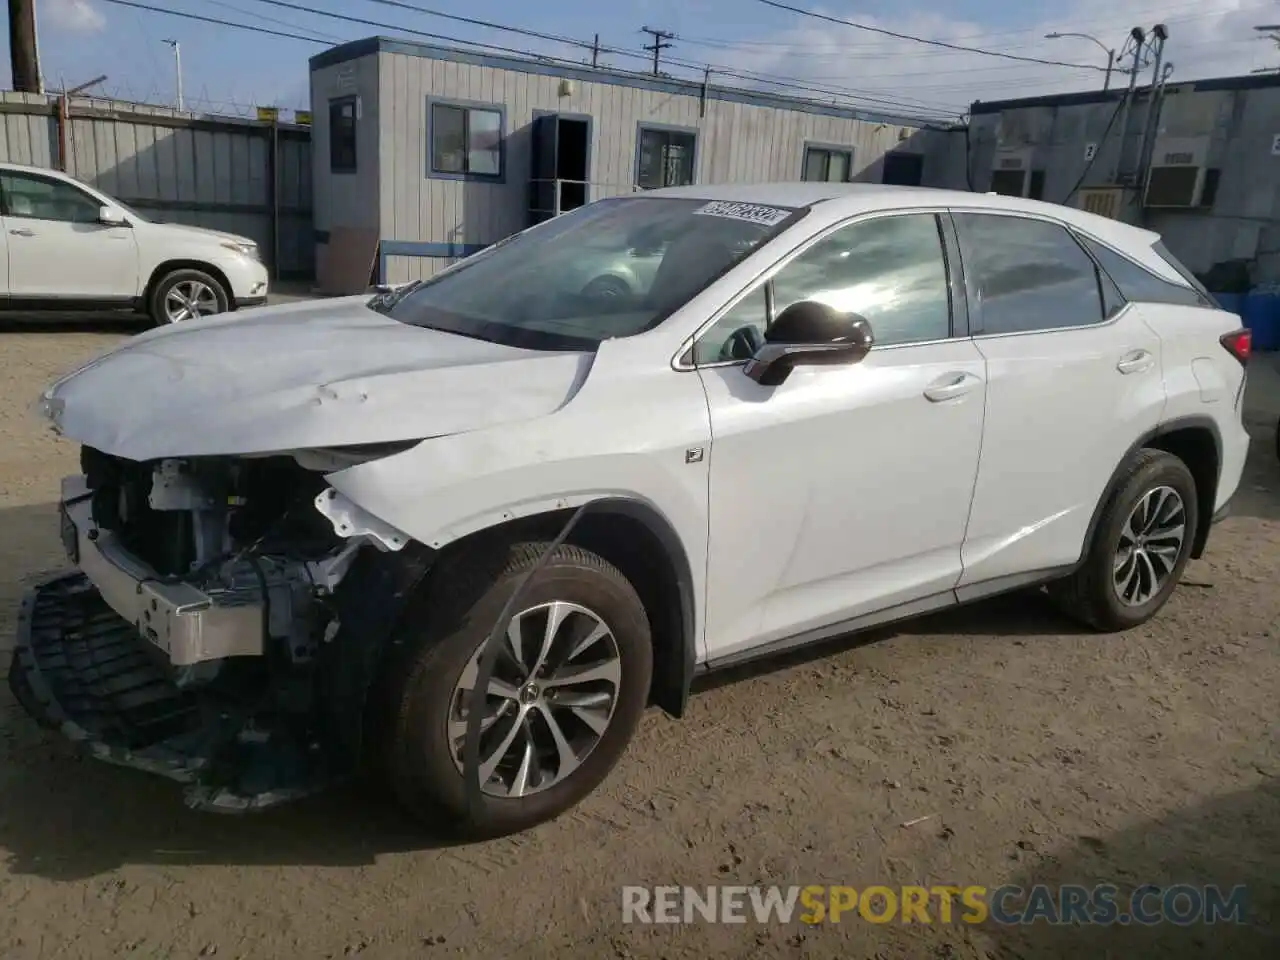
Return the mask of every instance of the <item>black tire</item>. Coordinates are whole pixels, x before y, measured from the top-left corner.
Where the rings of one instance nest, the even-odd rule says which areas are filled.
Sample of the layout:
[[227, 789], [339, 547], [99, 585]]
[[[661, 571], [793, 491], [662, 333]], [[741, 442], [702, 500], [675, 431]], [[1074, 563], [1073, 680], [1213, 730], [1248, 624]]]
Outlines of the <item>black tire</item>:
[[626, 750], [647, 704], [653, 665], [649, 622], [643, 604], [626, 577], [600, 556], [572, 545], [561, 545], [543, 567], [519, 604], [523, 609], [557, 600], [578, 604], [595, 612], [613, 633], [622, 670], [616, 701], [608, 726], [577, 769], [548, 788], [519, 799], [483, 795], [478, 813], [470, 818], [464, 779], [455, 763], [447, 727], [455, 685], [496, 621], [512, 592], [549, 544], [521, 542], [502, 551], [495, 562], [462, 562], [432, 584], [395, 638], [381, 688], [384, 701], [372, 748], [380, 752], [382, 770], [401, 805], [424, 825], [456, 837], [479, 839], [519, 832], [556, 817], [589, 795], [605, 778]]
[[631, 288], [625, 280], [617, 276], [605, 274], [597, 277], [586, 284], [581, 291], [582, 296], [594, 299], [614, 299], [628, 296], [631, 292]]
[[[1050, 585], [1049, 593], [1070, 616], [1099, 631], [1114, 632], [1130, 629], [1148, 621], [1162, 608], [1177, 585], [1188, 560], [1199, 522], [1196, 486], [1192, 474], [1179, 458], [1161, 450], [1143, 449], [1134, 456], [1104, 508], [1084, 562], [1072, 576]], [[1185, 520], [1182, 541], [1170, 574], [1157, 592], [1142, 605], [1129, 605], [1122, 601], [1113, 582], [1113, 570], [1122, 530], [1131, 513], [1145, 495], [1161, 486], [1171, 487], [1182, 500]]]
[[162, 277], [154, 285], [147, 305], [148, 315], [154, 326], [165, 326], [172, 322], [169, 318], [166, 308], [166, 302], [171, 291], [182, 284], [201, 284], [210, 290], [217, 308], [204, 315], [227, 312], [229, 305], [229, 299], [227, 291], [221, 282], [207, 272], [191, 268], [182, 268], [170, 272]]

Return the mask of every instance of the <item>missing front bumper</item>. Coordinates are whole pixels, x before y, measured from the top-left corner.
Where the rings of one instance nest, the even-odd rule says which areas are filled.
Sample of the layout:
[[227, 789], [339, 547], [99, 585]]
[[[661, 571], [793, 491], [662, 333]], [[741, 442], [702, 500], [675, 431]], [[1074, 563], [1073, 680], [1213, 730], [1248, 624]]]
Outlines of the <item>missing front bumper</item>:
[[65, 477], [62, 484], [61, 531], [67, 552], [101, 594], [111, 609], [137, 628], [139, 634], [163, 652], [174, 666], [187, 666], [225, 658], [263, 655], [263, 605], [261, 599], [237, 594], [208, 592], [188, 583], [162, 578], [130, 554], [112, 532], [98, 528], [93, 520], [89, 486], [84, 476]]
[[221, 812], [242, 812], [267, 808], [318, 791], [330, 783], [322, 752], [288, 731], [255, 728], [251, 717], [207, 695], [179, 688], [132, 625], [115, 613], [84, 575], [70, 572], [36, 586], [23, 599], [8, 685], [21, 706], [42, 726], [58, 730], [99, 760], [154, 773], [185, 784], [185, 802], [193, 809]]

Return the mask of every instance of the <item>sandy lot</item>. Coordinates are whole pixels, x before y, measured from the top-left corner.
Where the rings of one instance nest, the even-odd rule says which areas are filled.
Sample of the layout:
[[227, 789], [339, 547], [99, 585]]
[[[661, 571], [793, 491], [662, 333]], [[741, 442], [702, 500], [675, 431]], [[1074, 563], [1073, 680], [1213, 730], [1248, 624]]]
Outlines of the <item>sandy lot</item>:
[[[1256, 444], [1234, 517], [1219, 527], [1165, 612], [1149, 627], [1119, 637], [1081, 634], [1032, 597], [999, 600], [732, 675], [700, 691], [683, 723], [652, 712], [626, 759], [601, 791], [570, 815], [529, 834], [485, 845], [433, 848], [377, 796], [354, 790], [266, 815], [231, 818], [188, 813], [174, 785], [78, 758], [59, 738], [42, 734], [0, 690], [0, 956], [6, 959], [127, 957], [340, 958], [555, 956], [669, 958], [786, 956], [864, 958], [1280, 956], [1280, 468], [1271, 445], [1280, 392], [1270, 369], [1259, 372], [1250, 401]], [[1246, 926], [1070, 928], [875, 924], [848, 917], [840, 925], [624, 926], [619, 916], [622, 884], [1023, 884], [1038, 882], [1248, 884], [1250, 921]], [[41, 432], [27, 408], [50, 378], [120, 339], [121, 333], [66, 326], [0, 332], [0, 652], [8, 648], [22, 584], [61, 563], [52, 504], [59, 476], [74, 469], [74, 448]]]

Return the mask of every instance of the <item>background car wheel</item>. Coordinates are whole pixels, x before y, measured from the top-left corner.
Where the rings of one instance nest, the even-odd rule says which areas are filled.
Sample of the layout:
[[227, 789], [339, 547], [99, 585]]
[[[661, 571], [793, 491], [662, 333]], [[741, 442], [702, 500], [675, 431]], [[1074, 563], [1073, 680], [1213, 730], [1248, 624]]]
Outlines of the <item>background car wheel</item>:
[[166, 275], [155, 285], [149, 306], [149, 314], [154, 324], [158, 326], [203, 316], [226, 312], [229, 304], [227, 292], [218, 280], [203, 271], [192, 269], [178, 269]]
[[387, 689], [388, 722], [381, 733], [384, 768], [396, 796], [411, 814], [428, 825], [477, 839], [521, 831], [557, 816], [592, 792], [621, 757], [646, 706], [652, 672], [652, 651], [648, 617], [633, 587], [617, 569], [595, 554], [567, 544], [557, 548], [519, 604], [487, 689], [480, 748], [482, 800], [478, 816], [469, 820], [462, 759], [470, 691], [476, 679], [480, 650], [507, 600], [547, 545], [536, 543], [511, 546], [499, 564], [466, 564], [437, 581], [394, 644]]
[[1153, 617], [1169, 599], [1187, 563], [1199, 521], [1195, 481], [1183, 461], [1164, 451], [1145, 449], [1136, 454], [1104, 509], [1084, 563], [1072, 576], [1050, 586], [1050, 592], [1070, 615], [1101, 631], [1119, 631], [1142, 624]]
[[582, 290], [583, 296], [595, 299], [613, 299], [629, 295], [631, 291], [629, 286], [625, 281], [618, 277], [610, 275], [603, 275], [593, 279], [584, 286]]

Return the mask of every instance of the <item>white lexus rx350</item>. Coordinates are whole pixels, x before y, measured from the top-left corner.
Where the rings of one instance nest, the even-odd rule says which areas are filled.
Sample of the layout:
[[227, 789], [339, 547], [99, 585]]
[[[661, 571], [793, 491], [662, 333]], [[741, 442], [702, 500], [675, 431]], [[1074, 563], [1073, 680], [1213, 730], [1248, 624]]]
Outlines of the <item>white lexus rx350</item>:
[[[620, 758], [647, 704], [680, 716], [696, 673], [1009, 590], [1044, 585], [1072, 615], [1104, 632], [1132, 628], [1159, 612], [1239, 484], [1248, 442], [1240, 417], [1250, 339], [1149, 232], [1061, 206], [996, 196], [886, 186], [810, 184], [685, 187], [599, 201], [525, 231], [433, 277], [374, 295], [275, 307], [148, 331], [52, 385], [40, 402], [57, 431], [82, 445], [82, 473], [63, 482], [63, 536], [76, 569], [29, 594], [9, 680], [28, 711], [109, 759], [185, 780], [192, 807], [256, 809], [352, 775], [372, 758], [410, 811], [476, 836], [518, 830], [559, 814], [596, 787]], [[631, 284], [593, 284], [584, 262], [618, 273], [632, 255], [646, 260]]]

